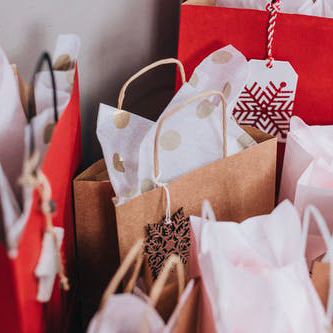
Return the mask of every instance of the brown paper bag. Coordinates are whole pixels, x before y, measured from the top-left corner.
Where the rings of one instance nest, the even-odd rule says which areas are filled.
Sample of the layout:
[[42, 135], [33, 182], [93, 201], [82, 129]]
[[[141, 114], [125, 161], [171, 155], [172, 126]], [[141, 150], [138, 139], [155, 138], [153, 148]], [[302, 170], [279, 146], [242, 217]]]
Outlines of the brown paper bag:
[[328, 263], [324, 263], [319, 261], [315, 261], [312, 271], [312, 279], [313, 283], [322, 302], [326, 310], [328, 300], [329, 290], [330, 284], [329, 286], [330, 276], [330, 264]]
[[74, 194], [76, 226], [76, 238], [81, 301], [81, 309], [83, 326], [85, 329], [91, 318], [97, 309], [104, 290], [118, 266], [119, 261], [118, 256], [118, 248], [114, 206], [112, 200], [114, 193], [108, 177], [106, 166], [104, 160], [100, 160], [81, 173], [74, 181]]
[[193, 290], [187, 301], [184, 306], [180, 312], [178, 317], [177, 322], [173, 330], [173, 333], [192, 333], [196, 332], [198, 315], [199, 307], [198, 308], [200, 293], [200, 289], [201, 285], [198, 280], [197, 280]]
[[[218, 220], [241, 221], [252, 216], [270, 213], [274, 207], [275, 195], [276, 155], [277, 143], [275, 138], [251, 127], [244, 127], [246, 131], [258, 144], [239, 153], [222, 159], [199, 168], [182, 176], [167, 184], [171, 200], [171, 214], [183, 207], [185, 216], [200, 214], [202, 202], [205, 198], [210, 201], [215, 212]], [[120, 258], [121, 262], [138, 238], [145, 237], [145, 227], [149, 224], [155, 224], [161, 221], [166, 211], [166, 195], [164, 187], [158, 187], [116, 207], [116, 212]], [[219, 92], [206, 92], [191, 99], [190, 103], [201, 98], [216, 94], [222, 97], [224, 116], [226, 107], [224, 96]], [[158, 128], [155, 140], [155, 178], [159, 174], [157, 145], [160, 128]], [[179, 112], [189, 102], [189, 100], [175, 110], [168, 113], [166, 117], [172, 116], [175, 112]], [[226, 141], [224, 139], [223, 152], [227, 152]], [[226, 117], [224, 117], [223, 126], [226, 130]]]

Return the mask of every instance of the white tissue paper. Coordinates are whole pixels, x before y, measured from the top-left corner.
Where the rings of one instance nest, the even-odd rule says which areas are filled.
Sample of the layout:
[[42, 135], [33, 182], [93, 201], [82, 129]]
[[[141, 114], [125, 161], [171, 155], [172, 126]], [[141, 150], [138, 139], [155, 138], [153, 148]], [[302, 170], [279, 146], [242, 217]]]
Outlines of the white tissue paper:
[[[36, 149], [40, 154], [40, 164], [42, 164], [50, 139], [50, 133], [47, 133], [49, 127], [54, 125], [53, 91], [50, 74], [46, 67], [46, 70], [37, 74], [36, 79], [35, 91], [36, 111], [36, 115], [32, 120], [35, 137]], [[80, 41], [77, 35], [69, 34], [67, 35], [59, 35], [53, 55], [53, 66], [57, 65], [57, 66], [61, 67], [58, 58], [68, 55], [71, 63], [69, 66], [68, 70], [61, 69], [61, 70], [54, 69], [54, 73], [56, 82], [59, 119], [67, 106], [70, 99], [71, 95], [76, 63], [80, 48]]]
[[[18, 79], [3, 52], [0, 50], [0, 109], [2, 114], [0, 128], [0, 139], [3, 143], [0, 148], [0, 162], [1, 166], [0, 175], [0, 195], [3, 223], [5, 227], [5, 235], [6, 243], [10, 256], [15, 257], [17, 253], [17, 244], [28, 218], [32, 202], [32, 189], [27, 186], [18, 186], [18, 180], [22, 173], [24, 161], [29, 153], [29, 131], [25, 114], [21, 103]], [[49, 128], [54, 126], [53, 90], [49, 71], [45, 70], [37, 74], [35, 84], [35, 93], [36, 115], [32, 120], [34, 130], [36, 149], [39, 153], [38, 167], [42, 164], [52, 133]], [[75, 70], [75, 66], [80, 44], [79, 37], [71, 35], [60, 35], [57, 41], [54, 56], [54, 64], [62, 70], [54, 70], [57, 92], [58, 114], [60, 118], [70, 99]], [[69, 60], [70, 64], [66, 67], [59, 59], [62, 54], [62, 59]], [[12, 191], [7, 190], [9, 185]], [[10, 144], [5, 143], [10, 139]]]
[[[291, 121], [290, 130], [287, 139], [284, 162], [283, 167], [279, 200], [282, 201], [288, 199], [293, 202], [298, 211], [302, 216], [306, 207], [310, 204], [315, 205], [323, 215], [327, 222], [330, 231], [333, 232], [333, 216], [332, 212], [333, 194], [333, 126], [308, 126], [299, 117], [292, 117]], [[326, 247], [320, 236], [316, 225], [310, 226], [310, 237], [312, 246], [309, 245], [308, 254], [312, 261], [321, 255], [326, 251]]]
[[191, 225], [202, 226], [193, 228], [199, 267], [206, 292], [212, 308], [216, 332], [232, 333], [237, 332], [277, 333], [286, 332], [294, 333], [299, 332], [323, 332], [326, 325], [325, 311], [310, 278], [303, 250], [305, 246], [299, 216], [296, 210], [289, 201], [283, 201], [271, 214], [250, 218], [240, 224], [233, 222], [225, 222], [217, 223], [213, 221], [202, 222], [202, 218], [191, 217]]
[[[222, 103], [219, 96], [212, 96], [195, 101], [182, 109], [166, 120], [163, 125], [158, 143], [158, 149], [160, 169], [160, 182], [169, 182], [178, 177], [197, 168], [222, 158], [223, 137], [222, 120]], [[177, 106], [188, 99], [208, 90], [223, 91], [228, 104], [227, 111], [227, 134], [228, 156], [235, 154], [255, 144], [255, 142], [230, 116], [236, 101], [247, 79], [249, 68], [245, 57], [230, 45], [214, 52], [205, 59], [201, 63], [195, 70], [189, 82], [183, 85], [157, 121], [145, 137], [140, 146], [139, 169], [139, 183], [138, 187], [142, 193], [146, 191], [146, 183], [153, 183], [152, 177], [154, 168], [154, 144], [157, 126], [160, 120]]]
[[[227, 119], [228, 155], [235, 154], [257, 143], [231, 118], [232, 111], [239, 95], [248, 77], [249, 71], [248, 63], [244, 56], [232, 46], [229, 45], [214, 52], [204, 59], [194, 71], [190, 81], [183, 85], [163, 112], [156, 123], [144, 119], [140, 117], [118, 109], [101, 105], [98, 118], [97, 135], [101, 144], [110, 179], [115, 190], [119, 205], [141, 194], [154, 188], [153, 173], [153, 159], [154, 143], [157, 125], [164, 116], [186, 100], [208, 90], [223, 91], [227, 101]], [[206, 164], [222, 158], [222, 104], [218, 95], [198, 100], [176, 113], [163, 124], [159, 144], [159, 157], [161, 173], [160, 181], [168, 182], [185, 173]]]
[[18, 81], [18, 79], [13, 70], [12, 66], [9, 62], [3, 50], [0, 47], [0, 111], [1, 115], [0, 128], [0, 163], [14, 194], [18, 198], [20, 198], [21, 190], [17, 180], [21, 173], [24, 155], [24, 131], [27, 121], [21, 102]]
[[[333, 4], [332, 0], [315, 0], [317, 1], [309, 0], [281, 0], [281, 12], [285, 13], [294, 14], [299, 14], [322, 17], [333, 18]], [[266, 5], [272, 1], [268, 0], [216, 0], [215, 4], [218, 6], [232, 8], [241, 8], [261, 10], [266, 10]]]
[[132, 198], [137, 192], [136, 185], [138, 181], [137, 174], [138, 170], [139, 150], [140, 144], [147, 132], [152, 126], [154, 122], [134, 114], [104, 104], [100, 104], [97, 123], [97, 136], [101, 145], [105, 162], [107, 166], [108, 174], [117, 198], [122, 198], [122, 201]]

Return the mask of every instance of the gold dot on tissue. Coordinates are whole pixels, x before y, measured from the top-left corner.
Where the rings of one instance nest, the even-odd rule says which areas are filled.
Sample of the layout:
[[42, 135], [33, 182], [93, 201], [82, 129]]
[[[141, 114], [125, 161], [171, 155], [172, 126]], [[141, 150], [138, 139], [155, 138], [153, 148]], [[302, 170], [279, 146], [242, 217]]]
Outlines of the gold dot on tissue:
[[181, 137], [179, 133], [173, 130], [170, 130], [166, 132], [161, 136], [160, 143], [163, 149], [169, 151], [174, 150], [180, 146], [181, 141]]
[[69, 54], [64, 54], [60, 56], [59, 56], [55, 62], [53, 66], [54, 71], [55, 70], [62, 71], [66, 71], [70, 69], [72, 65], [72, 62]]
[[138, 189], [137, 186], [138, 185], [134, 185], [131, 190], [132, 191], [130, 191], [124, 195], [126, 198], [131, 198], [136, 194]]
[[244, 134], [237, 138], [237, 141], [241, 147], [245, 149], [250, 147], [254, 145], [255, 143], [254, 139], [249, 135], [250, 134], [245, 133]]
[[199, 81], [199, 77], [197, 73], [193, 73], [193, 74], [190, 79], [189, 82], [190, 85], [194, 87], [196, 87], [198, 85]]
[[130, 113], [126, 111], [120, 110], [118, 110], [113, 113], [113, 121], [115, 125], [118, 129], [122, 129], [126, 127], [129, 123], [130, 119]]
[[196, 114], [198, 118], [202, 119], [207, 117], [214, 111], [215, 105], [211, 102], [209, 100], [205, 99], [198, 104], [196, 110]]
[[56, 124], [54, 123], [50, 123], [52, 124], [49, 124], [45, 127], [44, 131], [44, 135], [43, 140], [44, 138], [44, 143], [46, 144], [50, 143], [54, 129]]
[[142, 193], [152, 190], [154, 188], [154, 184], [152, 180], [150, 179], [146, 178], [142, 180], [141, 185], [141, 191]]
[[123, 163], [123, 159], [120, 155], [119, 153], [115, 153], [113, 156], [113, 165], [116, 170], [120, 172], [125, 172], [125, 169]]
[[230, 96], [231, 90], [231, 85], [228, 81], [224, 86], [222, 92], [224, 94], [225, 98], [228, 98]]
[[220, 51], [215, 53], [214, 53], [212, 57], [212, 62], [216, 64], [224, 64], [228, 62], [232, 59], [232, 54], [230, 52], [226, 51]]

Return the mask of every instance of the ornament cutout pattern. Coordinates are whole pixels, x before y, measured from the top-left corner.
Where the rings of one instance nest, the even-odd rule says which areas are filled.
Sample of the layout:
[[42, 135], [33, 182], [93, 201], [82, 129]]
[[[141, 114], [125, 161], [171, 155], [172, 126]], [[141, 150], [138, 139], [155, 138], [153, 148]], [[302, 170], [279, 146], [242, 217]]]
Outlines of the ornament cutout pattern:
[[154, 279], [156, 279], [164, 264], [171, 254], [175, 254], [179, 256], [183, 264], [187, 264], [190, 253], [190, 233], [189, 218], [184, 215], [183, 207], [181, 208], [171, 217], [171, 223], [169, 224], [164, 223], [165, 219], [163, 219], [160, 223], [147, 225], [146, 230], [147, 237], [145, 243], [145, 252], [148, 257], [148, 265], [152, 273]]
[[234, 109], [233, 114], [237, 121], [241, 125], [249, 125], [257, 128], [273, 136], [277, 136], [279, 142], [285, 142], [289, 130], [290, 118], [292, 117], [292, 113], [294, 102], [294, 91], [288, 89], [286, 82], [281, 82], [279, 86], [270, 81], [267, 87], [261, 87], [256, 81], [250, 86], [246, 85], [240, 96]]

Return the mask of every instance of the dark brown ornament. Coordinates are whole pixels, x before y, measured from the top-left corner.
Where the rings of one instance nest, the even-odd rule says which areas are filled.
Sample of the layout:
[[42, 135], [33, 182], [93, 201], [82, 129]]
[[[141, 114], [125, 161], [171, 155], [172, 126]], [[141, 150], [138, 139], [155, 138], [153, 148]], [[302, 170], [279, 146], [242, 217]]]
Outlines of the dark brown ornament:
[[190, 252], [190, 233], [189, 218], [184, 216], [183, 208], [181, 208], [172, 216], [170, 224], [166, 224], [164, 219], [159, 223], [153, 224], [149, 224], [146, 229], [146, 233], [147, 237], [145, 243], [145, 252], [148, 257], [148, 264], [154, 278], [155, 280], [163, 267], [165, 262], [171, 254], [175, 254], [179, 256], [183, 264], [187, 264]]

